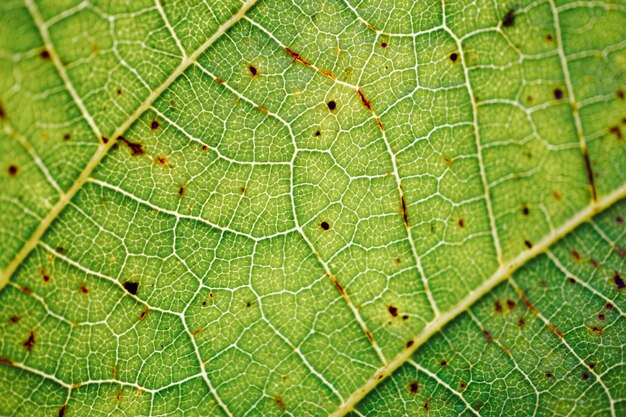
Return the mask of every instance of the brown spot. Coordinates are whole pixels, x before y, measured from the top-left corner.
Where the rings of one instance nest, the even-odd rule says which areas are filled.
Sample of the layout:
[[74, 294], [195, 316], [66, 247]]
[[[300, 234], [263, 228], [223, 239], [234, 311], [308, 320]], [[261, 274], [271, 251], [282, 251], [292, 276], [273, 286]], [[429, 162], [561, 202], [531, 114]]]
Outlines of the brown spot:
[[[371, 343], [374, 343], [374, 339], [373, 336], [370, 331], [366, 330], [365, 329], [365, 334], [368, 339]], [[382, 374], [378, 376], [381, 378], [382, 378]]]
[[136, 295], [138, 290], [138, 282], [127, 281], [123, 283], [123, 285], [124, 289], [133, 295]]
[[80, 291], [84, 294], [88, 294], [89, 291], [88, 290], [86, 286], [84, 285], [86, 284], [82, 284], [80, 287]]
[[557, 200], [561, 200], [562, 198], [562, 197], [559, 193], [555, 191], [555, 192], [552, 193], [553, 198]]
[[141, 313], [139, 319], [140, 321], [144, 319], [149, 311], [149, 307], [146, 307]]
[[164, 166], [169, 166], [168, 162], [168, 158], [166, 156], [162, 156], [160, 157], [156, 157], [154, 158], [154, 162], [158, 163]]
[[331, 279], [332, 279], [334, 284], [339, 291], [344, 297], [346, 294], [344, 289], [335, 277], [331, 275]]
[[593, 268], [598, 268], [599, 264], [598, 261], [593, 258], [591, 258], [589, 259], [590, 263], [595, 267]]
[[286, 47], [285, 49], [287, 53], [291, 56], [294, 61], [295, 62], [299, 62], [306, 66], [310, 66], [311, 64], [306, 61], [298, 54], [291, 50], [290, 48]]
[[587, 380], [591, 377], [590, 376], [588, 372], [583, 372], [581, 376], [581, 377], [583, 380]]
[[409, 318], [409, 316], [405, 314], [405, 315], [402, 316], [403, 321], [404, 320], [408, 320]]
[[429, 411], [429, 403], [428, 400], [425, 404], [424, 402], [423, 408], [427, 411]]
[[497, 313], [501, 313], [503, 312], [503, 308], [501, 303], [498, 299], [494, 304], [494, 309]]
[[58, 415], [58, 417], [64, 417], [66, 412], [67, 406], [65, 403], [59, 410]]
[[102, 138], [100, 138], [103, 144], [107, 144], [109, 140], [107, 140], [109, 139], [103, 136], [100, 137]]
[[316, 132], [315, 130], [314, 136], [318, 137], [322, 134], [321, 133], [318, 129]]
[[155, 131], [156, 130], [160, 127], [160, 123], [156, 120], [153, 120], [150, 125], [151, 130]]
[[398, 312], [396, 307], [391, 305], [387, 308], [389, 313], [390, 313], [392, 317], [396, 317], [398, 316]]
[[335, 80], [336, 78], [333, 74], [328, 71], [321, 69], [317, 70], [323, 75], [332, 80]]
[[33, 331], [31, 329], [29, 336], [27, 340], [23, 342], [23, 346], [29, 351], [31, 351], [36, 341], [35, 340], [35, 335]]
[[548, 322], [547, 325], [548, 328], [560, 338], [563, 339], [564, 337], [564, 336], [552, 323]]
[[14, 324], [19, 322], [20, 321], [20, 317], [16, 315], [9, 317], [9, 322]]
[[377, 29], [372, 25], [368, 23], [367, 26], [368, 29], [372, 31], [377, 32]]
[[118, 403], [121, 399], [123, 393], [123, 389], [121, 388], [120, 388], [116, 396], [116, 400]]
[[594, 333], [600, 336], [602, 335], [603, 329], [597, 326], [593, 326], [588, 330], [592, 333]]
[[553, 35], [549, 33], [547, 35], [546, 33], [545, 39], [549, 42], [551, 42], [553, 39]]
[[598, 318], [600, 321], [604, 321], [605, 319], [605, 315], [603, 313], [599, 313], [601, 314], [598, 314]]
[[219, 84], [223, 84], [224, 82], [221, 78], [217, 77], [215, 78], [216, 82], [218, 82]]
[[66, 134], [63, 135], [63, 140], [68, 141], [71, 139], [71, 135], [66, 133]]
[[279, 397], [274, 398], [274, 399], [280, 408], [280, 409], [284, 411], [288, 409], [286, 407], [285, 409], [285, 404], [284, 404], [282, 399]]
[[43, 49], [40, 53], [40, 57], [45, 60], [49, 60], [50, 58], [50, 53], [47, 49]]
[[249, 300], [247, 303], [246, 301], [246, 306], [247, 308], [251, 307], [251, 303]]
[[626, 249], [623, 248], [617, 245], [615, 245], [614, 248], [617, 253], [623, 257], [626, 258]]
[[181, 185], [178, 191], [179, 197], [182, 198], [184, 194], [185, 189], [185, 185]]
[[453, 63], [457, 61], [458, 57], [458, 54], [455, 52], [454, 52], [450, 54], [449, 58]]
[[208, 145], [203, 145], [201, 149], [203, 150], [201, 151], [205, 151], [208, 150]]
[[551, 378], [553, 377], [553, 373], [551, 372], [545, 372], [545, 374], [544, 374], [546, 378]]
[[34, 292], [28, 287], [22, 286], [20, 285], [19, 287], [21, 291], [29, 295], [30, 295]]
[[615, 220], [618, 225], [620, 225], [624, 224], [624, 218], [621, 216], [617, 216], [615, 219]]
[[269, 115], [269, 110], [262, 105], [259, 104], [257, 107], [258, 107], [260, 111], [267, 115], [268, 113]]
[[462, 218], [458, 220], [458, 223], [459, 227], [464, 228], [465, 224], [464, 219]]
[[592, 201], [597, 201], [597, 194], [593, 172], [590, 159], [586, 147], [583, 150], [583, 156], [587, 173], [590, 189], [591, 187], [591, 193]]
[[419, 389], [418, 382], [416, 381], [414, 381], [410, 383], [409, 388], [411, 393], [413, 394], [417, 394]]
[[328, 222], [324, 221], [320, 223], [320, 225], [323, 230], [329, 230], [330, 228], [330, 226]]
[[506, 28], [514, 26], [516, 17], [515, 10], [511, 9], [509, 9], [505, 15], [502, 20], [502, 26]]
[[371, 104], [370, 102], [365, 96], [361, 90], [362, 89], [358, 89], [357, 92], [364, 106], [371, 112], [372, 110]]
[[616, 91], [616, 95], [620, 100], [624, 100], [625, 98], [625, 94], [623, 90], [621, 89], [619, 89]]
[[609, 128], [609, 133], [615, 135], [618, 140], [621, 141], [623, 140], [623, 135], [621, 130], [619, 126], [616, 125]]
[[522, 213], [524, 216], [528, 216], [529, 214], [529, 208], [525, 205], [523, 205], [521, 211], [522, 209]]
[[575, 284], [576, 283], [576, 279], [573, 277], [569, 277], [568, 280], [571, 284]]
[[380, 118], [381, 117], [376, 117], [376, 121], [378, 126], [382, 133], [383, 131], [384, 133], [384, 127]]
[[626, 284], [623, 278], [620, 274], [616, 272], [613, 278], [614, 283], [618, 291], [621, 290], [626, 287]]
[[555, 88], [553, 91], [553, 95], [556, 100], [561, 100], [563, 97], [563, 91], [559, 88]]
[[50, 281], [50, 276], [46, 273], [45, 269], [42, 268], [41, 273], [44, 282], [46, 282], [46, 283]]
[[18, 167], [14, 165], [10, 165], [8, 168], [8, 172], [10, 176], [16, 176], [18, 172]]
[[12, 360], [2, 357], [0, 357], [0, 363], [2, 363], [13, 366], [14, 362]]
[[334, 111], [336, 109], [337, 105], [335, 101], [333, 100], [329, 100], [331, 101], [327, 102], [327, 106], [330, 111]]
[[117, 95], [121, 95], [123, 93], [122, 89], [117, 88], [119, 89], [116, 90]]
[[4, 110], [4, 109], [0, 103], [0, 119], [5, 120], [6, 120], [6, 114]]
[[402, 214], [404, 223], [407, 228], [409, 227], [407, 210], [404, 194], [402, 194], [401, 197]]
[[530, 95], [529, 94], [526, 98], [526, 102], [528, 103], [532, 103], [533, 99], [534, 98]]
[[209, 294], [209, 298], [212, 299], [214, 299], [215, 296], [213, 292], [210, 292]]
[[256, 68], [252, 65], [249, 65], [248, 68], [253, 78], [257, 76], [258, 72]]
[[511, 310], [516, 306], [516, 302], [512, 300], [508, 299], [506, 303], [507, 303], [507, 308], [508, 306], [509, 310]]
[[414, 342], [413, 340], [409, 340], [406, 344], [406, 348], [409, 348], [413, 346]]
[[588, 366], [590, 369], [594, 369], [596, 366], [596, 364], [592, 362], [593, 363], [589, 363]]
[[488, 330], [484, 329], [482, 331], [488, 342], [492, 342], [493, 341], [493, 337]]
[[380, 46], [383, 48], [387, 48], [388, 46], [388, 44], [387, 43], [383, 41], [384, 42], [381, 42]]
[[398, 265], [400, 265], [402, 262], [401, 257], [400, 259], [399, 257], [395, 259], [395, 263]]
[[459, 384], [459, 388], [462, 390], [464, 390], [466, 387], [467, 386], [465, 382], [461, 381]]
[[446, 360], [441, 360], [440, 365], [443, 367], [447, 366], [447, 364], [448, 364]]
[[605, 306], [606, 309], [608, 310], [612, 310], [614, 308], [613, 304], [609, 303], [608, 302]]
[[576, 250], [572, 250], [571, 252], [572, 256], [576, 262], [581, 260], [581, 256], [580, 255]]
[[524, 241], [525, 246], [529, 249], [532, 249], [533, 246], [531, 242], [527, 240]]
[[129, 148], [132, 156], [142, 155], [145, 153], [142, 147], [142, 144], [138, 143], [131, 142], [124, 137], [122, 136], [118, 136], [117, 140], [122, 142], [126, 144]]

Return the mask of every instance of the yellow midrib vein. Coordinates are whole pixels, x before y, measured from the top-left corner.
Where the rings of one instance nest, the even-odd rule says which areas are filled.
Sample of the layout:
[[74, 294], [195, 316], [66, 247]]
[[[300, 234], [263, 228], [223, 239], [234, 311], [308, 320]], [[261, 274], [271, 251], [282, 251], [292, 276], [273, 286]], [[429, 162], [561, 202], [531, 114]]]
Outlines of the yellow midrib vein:
[[579, 212], [536, 244], [533, 248], [523, 252], [511, 261], [502, 265], [492, 276], [471, 292], [462, 300], [451, 309], [439, 316], [427, 325], [418, 336], [414, 338], [411, 347], [404, 350], [385, 366], [381, 368], [330, 415], [330, 417], [341, 417], [353, 410], [356, 405], [360, 401], [398, 368], [409, 360], [415, 351], [445, 326], [505, 280], [521, 267], [525, 265], [528, 261], [544, 252], [556, 242], [590, 219], [594, 215], [608, 208], [621, 199], [626, 197], [626, 184], [623, 185], [604, 197]]
[[[116, 138], [123, 135], [126, 131], [177, 78], [207, 49], [231, 27], [240, 20], [258, 0], [246, 0], [238, 12], [221, 25], [211, 37], [192, 53], [184, 58], [181, 62], [165, 81], [149, 95], [135, 111], [116, 130], [110, 140], [105, 144], [101, 144], [90, 159], [86, 166], [69, 189], [61, 196], [57, 202], [44, 217], [41, 222], [30, 237], [0, 275], [0, 290], [5, 287], [16, 270], [37, 245], [43, 235], [58, 216], [81, 188], [102, 159], [116, 142]], [[38, 15], [33, 16], [41, 33], [45, 45], [53, 55], [54, 48], [46, 31], [42, 31], [42, 22]], [[59, 70], [60, 74], [64, 74], [64, 70]], [[94, 124], [94, 132], [98, 131]]]

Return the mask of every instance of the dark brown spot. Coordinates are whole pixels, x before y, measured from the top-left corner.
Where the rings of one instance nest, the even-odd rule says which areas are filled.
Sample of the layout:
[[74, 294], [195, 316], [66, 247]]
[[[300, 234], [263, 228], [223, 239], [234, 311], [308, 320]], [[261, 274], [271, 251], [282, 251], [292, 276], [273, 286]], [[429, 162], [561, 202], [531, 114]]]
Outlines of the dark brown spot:
[[497, 313], [501, 313], [503, 312], [503, 308], [501, 303], [498, 299], [494, 304], [494, 309]]
[[[366, 330], [365, 333], [366, 336], [371, 343], [374, 343], [374, 340], [373, 336], [370, 331]], [[378, 377], [380, 380], [383, 376], [381, 373]]]
[[178, 191], [179, 197], [181, 197], [182, 198], [184, 194], [185, 189], [185, 185], [181, 185]]
[[590, 263], [595, 267], [593, 268], [598, 268], [599, 264], [598, 261], [593, 258], [591, 258], [589, 259]]
[[6, 114], [4, 110], [4, 109], [0, 103], [0, 119], [2, 120], [6, 120]]
[[484, 329], [482, 331], [488, 342], [492, 342], [493, 341], [493, 337], [488, 330]]
[[462, 218], [458, 220], [458, 223], [459, 227], [464, 228], [465, 224], [464, 219], [463, 220]]
[[215, 296], [213, 292], [210, 292], [209, 294], [209, 298], [212, 299], [214, 299]]
[[429, 401], [425, 402], [423, 406], [424, 410], [426, 410], [428, 413], [429, 409], [429, 402], [427, 402]]
[[335, 101], [333, 100], [332, 100], [327, 103], [327, 108], [328, 106], [329, 110], [333, 111], [335, 110], [337, 105]]
[[613, 304], [609, 303], [608, 302], [605, 306], [606, 309], [608, 310], [612, 310], [614, 308]]
[[4, 363], [8, 365], [13, 366], [14, 364], [15, 363], [11, 360], [0, 356], [0, 363]]
[[623, 278], [620, 274], [616, 272], [613, 278], [614, 283], [618, 291], [621, 290], [626, 287], [626, 284]]
[[318, 137], [322, 134], [321, 133], [318, 129], [316, 132], [315, 130], [314, 136]]
[[595, 369], [596, 365], [596, 364], [592, 362], [588, 364], [588, 367], [591, 369]]
[[404, 196], [402, 193], [401, 198], [402, 214], [404, 223], [407, 228], [409, 227], [408, 218], [408, 216], [406, 204]]
[[516, 17], [515, 10], [511, 9], [509, 9], [505, 15], [502, 20], [502, 26], [507, 28], [510, 27], [514, 26]]
[[67, 405], [63, 405], [59, 410], [58, 415], [58, 417], [63, 417], [65, 416], [66, 408], [67, 410]]
[[466, 388], [466, 386], [467, 386], [465, 382], [461, 381], [459, 384], [459, 388], [462, 390]]
[[406, 344], [406, 348], [411, 348], [409, 347], [413, 346], [414, 342], [413, 340], [409, 340]]
[[138, 288], [139, 283], [137, 282], [127, 281], [123, 283], [123, 288], [124, 286], [125, 290], [129, 292], [130, 294], [135, 295], [137, 294]]
[[109, 140], [107, 140], [109, 139], [103, 136], [100, 137], [102, 138], [100, 138], [103, 144], [107, 144]]
[[456, 53], [451, 53], [449, 57], [452, 62], [456, 62], [458, 58], [458, 54]]
[[617, 216], [615, 219], [615, 220], [618, 225], [620, 225], [624, 224], [624, 218], [621, 216]]
[[45, 269], [42, 268], [41, 272], [42, 278], [44, 282], [48, 282], [50, 281], [50, 277], [47, 273]]
[[528, 216], [529, 214], [529, 208], [525, 205], [523, 205], [521, 211], [522, 209], [522, 213], [524, 216]]
[[576, 262], [581, 260], [581, 256], [580, 255], [576, 250], [572, 250], [571, 252], [572, 256]]
[[620, 100], [624, 100], [625, 98], [625, 94], [623, 90], [621, 89], [619, 89], [616, 91], [616, 95]]
[[80, 287], [80, 291], [84, 294], [88, 294], [89, 291], [88, 290], [85, 285], [86, 284], [82, 284]]
[[18, 167], [14, 165], [10, 165], [8, 168], [8, 172], [10, 176], [16, 176], [18, 172]]
[[247, 309], [248, 308], [251, 307], [251, 303], [249, 300], [246, 304]]
[[529, 249], [531, 249], [533, 246], [531, 242], [527, 240], [524, 241], [525, 246]]
[[410, 383], [409, 388], [411, 393], [413, 394], [417, 394], [419, 389], [418, 382], [416, 381], [414, 381]]
[[605, 315], [603, 313], [599, 313], [601, 314], [598, 314], [598, 319], [601, 321], [605, 320]]
[[29, 351], [31, 351], [36, 341], [35, 340], [35, 335], [33, 331], [30, 331], [30, 332], [29, 336], [27, 340], [23, 342], [23, 346]]
[[520, 319], [518, 321], [518, 325], [519, 327], [523, 327], [525, 324], [525, 319], [524, 317], [520, 317]]
[[296, 61], [299, 62], [306, 66], [310, 66], [311, 64], [306, 61], [298, 54], [291, 50], [290, 48], [286, 47], [285, 49], [287, 53], [291, 56], [295, 63]]
[[405, 315], [402, 316], [403, 321], [404, 320], [408, 320], [409, 318], [409, 316], [405, 314]]
[[208, 146], [207, 145], [203, 145], [201, 149], [203, 150], [201, 151], [205, 151], [208, 150]]
[[553, 38], [552, 34], [548, 33], [547, 35], [546, 33], [545, 39], [549, 42], [550, 42], [554, 39]]
[[122, 89], [117, 88], [119, 89], [116, 90], [117, 95], [121, 95], [123, 93]]
[[160, 126], [159, 122], [157, 120], [153, 120], [150, 125], [150, 127], [153, 131], [157, 130]]
[[138, 143], [131, 142], [124, 137], [122, 136], [118, 136], [117, 140], [122, 142], [126, 144], [129, 148], [132, 156], [142, 155], [145, 153], [143, 149], [142, 144]]
[[393, 317], [397, 317], [398, 315], [398, 311], [396, 307], [391, 305], [387, 307], [388, 311], [391, 315]]
[[320, 224], [320, 225], [323, 230], [329, 230], [330, 228], [330, 226], [328, 222], [324, 221]]
[[45, 60], [51, 59], [50, 58], [50, 53], [47, 49], [43, 49], [40, 53], [40, 57]]
[[621, 130], [619, 126], [616, 125], [609, 128], [609, 133], [613, 134], [619, 141], [622, 141], [623, 139], [623, 135]]
[[447, 366], [447, 361], [445, 360], [441, 360], [440, 365], [443, 367]]
[[534, 98], [530, 95], [529, 94], [526, 98], [526, 102], [528, 103], [532, 103], [533, 99]]
[[20, 321], [20, 317], [16, 315], [9, 317], [9, 322], [14, 324], [19, 322]]
[[160, 157], [155, 157], [154, 160], [155, 162], [165, 166], [169, 166], [167, 157], [163, 156]]
[[387, 43], [383, 41], [382, 43], [381, 41], [381, 47], [383, 48], [387, 48], [388, 44]]
[[560, 100], [563, 98], [563, 91], [559, 88], [555, 88], [553, 91], [553, 95], [555, 99]]
[[275, 400], [277, 404], [282, 411], [286, 411], [286, 409], [285, 405], [282, 400], [281, 397], [275, 397]]
[[590, 331], [590, 332], [594, 333], [600, 336], [602, 335], [603, 329], [597, 326], [593, 326], [589, 329]]
[[397, 257], [395, 260], [395, 263], [398, 265], [400, 265], [402, 262], [401, 258]]
[[372, 110], [371, 104], [370, 102], [365, 96], [361, 90], [362, 89], [358, 89], [357, 92], [364, 106], [371, 112]]
[[63, 140], [68, 141], [71, 139], [71, 135], [66, 133], [66, 134], [63, 135]]
[[140, 321], [144, 319], [149, 311], [149, 309], [147, 306], [142, 312], [140, 315], [139, 319]]
[[562, 196], [557, 192], [556, 191], [552, 193], [553, 198], [557, 200], [561, 200]]
[[576, 283], [576, 279], [573, 277], [569, 277], [568, 280], [571, 284], [575, 284]]
[[256, 67], [252, 66], [254, 65], [249, 65], [248, 68], [253, 78], [254, 77], [258, 74]]
[[544, 374], [546, 378], [551, 378], [553, 377], [553, 373], [551, 372], [545, 372], [545, 374]]
[[204, 299], [201, 304], [204, 306], [206, 306], [207, 303]]
[[516, 306], [516, 302], [512, 300], [508, 299], [506, 303], [507, 303], [507, 308], [508, 306], [509, 310], [511, 310]]
[[588, 380], [590, 376], [588, 372], [583, 372], [581, 376], [582, 379], [584, 380]]

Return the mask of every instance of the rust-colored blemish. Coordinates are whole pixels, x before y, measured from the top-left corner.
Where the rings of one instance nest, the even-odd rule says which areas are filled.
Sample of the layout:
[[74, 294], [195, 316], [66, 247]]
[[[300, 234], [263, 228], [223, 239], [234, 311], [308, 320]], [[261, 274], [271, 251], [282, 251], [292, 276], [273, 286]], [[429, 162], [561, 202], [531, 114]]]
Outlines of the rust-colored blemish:
[[46, 283], [50, 281], [50, 274], [49, 276], [44, 268], [42, 268], [41, 273], [43, 281]]
[[374, 339], [373, 336], [369, 330], [365, 330], [365, 334], [368, 339], [371, 343], [374, 343]]
[[149, 307], [146, 307], [141, 313], [139, 319], [140, 321], [144, 319], [145, 319], [146, 316], [149, 311]]
[[29, 336], [27, 340], [23, 342], [23, 346], [29, 351], [31, 351], [36, 341], [35, 340], [35, 335], [33, 331], [31, 329]]
[[67, 408], [67, 404], [64, 404], [60, 409], [58, 413], [58, 417], [64, 417]]
[[179, 197], [182, 198], [184, 194], [186, 185], [184, 184], [185, 185], [181, 185], [178, 191]]
[[344, 289], [335, 276], [331, 275], [330, 276], [330, 277], [336, 287], [343, 296], [346, 296], [346, 293]]
[[490, 332], [486, 329], [483, 329], [482, 332], [485, 337], [489, 343], [493, 341], [493, 337]]
[[11, 365], [11, 366], [15, 363], [11, 360], [0, 356], [0, 363], [5, 363], [3, 364]]
[[384, 127], [380, 118], [381, 117], [376, 117], [376, 121], [378, 126], [382, 133], [383, 131], [384, 133]]
[[583, 150], [583, 157], [585, 162], [585, 166], [587, 173], [590, 188], [591, 192], [592, 201], [597, 202], [597, 193], [594, 176], [590, 159], [586, 147]]
[[332, 73], [328, 71], [323, 69], [319, 69], [318, 71], [323, 75], [332, 80], [336, 80], [336, 78]]
[[367, 99], [361, 90], [362, 89], [358, 89], [357, 92], [364, 106], [371, 112], [373, 111], [371, 105], [370, 101]]
[[285, 47], [286, 52], [291, 56], [295, 63], [296, 61], [299, 62], [306, 66], [311, 66], [311, 64], [302, 58], [300, 55], [289, 48], [287, 47]]
[[[539, 311], [538, 311], [526, 296], [524, 292], [520, 289], [516, 289], [516, 291], [520, 297], [529, 309], [535, 316], [539, 317], [540, 315]], [[560, 338], [563, 340], [564, 336], [553, 324], [546, 320], [546, 324], [549, 329]]]
[[264, 107], [264, 106], [259, 104], [258, 106], [259, 110], [263, 112], [263, 113], [267, 115], [268, 113], [269, 115], [269, 110]]
[[597, 326], [593, 326], [589, 328], [589, 330], [590, 332], [596, 334], [600, 336], [602, 335], [603, 329]]
[[616, 137], [619, 141], [623, 141], [623, 135], [621, 130], [619, 126], [616, 125], [609, 128], [609, 133], [610, 133], [616, 136]]
[[123, 136], [118, 136], [117, 141], [121, 141], [127, 145], [131, 152], [131, 155], [134, 156], [146, 154], [145, 153], [143, 149], [142, 144], [133, 142], [130, 141]]
[[378, 32], [378, 30], [372, 25], [368, 23], [367, 26], [368, 29], [374, 32]]
[[84, 294], [88, 294], [89, 291], [88, 290], [85, 284], [83, 282], [80, 287], [80, 291]]
[[30, 295], [34, 292], [29, 287], [21, 286], [20, 284], [19, 288], [21, 291], [29, 295]]
[[224, 82], [221, 78], [217, 77], [216, 76], [215, 81], [218, 82], [220, 84], [224, 84]]
[[200, 328], [196, 330], [193, 333], [193, 335], [194, 337], [198, 335], [202, 332], [203, 332], [204, 328]]
[[159, 156], [161, 157], [156, 157], [154, 158], [154, 162], [160, 164], [164, 166], [169, 167], [168, 158], [165, 156]]
[[118, 402], [120, 401], [122, 396], [123, 390], [120, 388], [116, 396], [116, 401]]
[[409, 227], [407, 210], [404, 194], [401, 194], [401, 198], [402, 214], [404, 223], [407, 228]]
[[286, 409], [285, 405], [282, 400], [280, 396], [278, 396], [274, 398], [277, 404], [281, 409], [282, 411], [286, 411]]

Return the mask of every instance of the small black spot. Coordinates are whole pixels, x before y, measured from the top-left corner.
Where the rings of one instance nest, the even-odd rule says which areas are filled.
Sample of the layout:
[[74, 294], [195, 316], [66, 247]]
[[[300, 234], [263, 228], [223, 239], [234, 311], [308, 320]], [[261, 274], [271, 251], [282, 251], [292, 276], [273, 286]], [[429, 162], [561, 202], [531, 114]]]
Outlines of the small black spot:
[[620, 225], [624, 224], [624, 218], [621, 216], [617, 216], [615, 219], [615, 220], [618, 225]]
[[117, 88], [119, 89], [116, 90], [117, 95], [121, 95], [122, 93], [122, 89]]
[[612, 310], [614, 308], [613, 304], [609, 303], [608, 302], [605, 306], [606, 309], [608, 310]]
[[320, 224], [320, 225], [323, 230], [329, 230], [330, 228], [330, 226], [328, 222], [324, 221]]
[[387, 48], [388, 44], [385, 42], [381, 42], [381, 47], [383, 48]]
[[588, 372], [583, 372], [583, 375], [582, 373], [581, 377], [583, 380], [588, 380], [590, 376]]
[[153, 131], [158, 129], [160, 126], [159, 122], [155, 120], [154, 119], [151, 123], [150, 127]]
[[139, 284], [137, 282], [127, 281], [123, 283], [123, 286], [130, 294], [135, 295], [137, 294]]
[[555, 98], [555, 99], [560, 100], [563, 98], [563, 92], [560, 88], [556, 88], [553, 90], [553, 94]]
[[413, 346], [414, 342], [413, 340], [409, 340], [406, 344], [406, 348], [411, 348], [409, 347]]
[[458, 54], [456, 53], [451, 53], [449, 57], [452, 62], [456, 62], [458, 58]]
[[447, 366], [447, 362], [446, 360], [442, 360], [440, 363], [441, 366], [443, 367]]
[[459, 227], [464, 228], [465, 224], [464, 219], [463, 220], [462, 218], [458, 220], [458, 223]]
[[525, 205], [523, 205], [522, 208], [522, 212], [524, 216], [530, 215], [529, 214], [529, 208]]
[[548, 33], [547, 35], [546, 33], [545, 39], [549, 42], [550, 42], [554, 39], [553, 38], [552, 34]]
[[248, 68], [252, 76], [255, 77], [257, 74], [257, 70], [253, 65], [249, 65], [249, 67]]
[[605, 320], [605, 315], [602, 313], [601, 312], [598, 316], [598, 319], [601, 321]]
[[314, 136], [318, 137], [322, 134], [321, 133], [318, 129], [316, 132], [315, 130]]
[[10, 176], [16, 176], [18, 172], [18, 167], [14, 165], [10, 165], [8, 168], [8, 172]]
[[50, 58], [50, 54], [48, 50], [47, 49], [43, 49], [40, 54], [40, 57], [45, 60], [51, 59]]
[[247, 308], [251, 307], [251, 302], [248, 301], [246, 304], [246, 307], [249, 307]]
[[69, 134], [64, 134], [63, 136], [63, 140], [67, 141], [71, 139], [71, 135]]
[[551, 372], [546, 372], [545, 375], [546, 378], [551, 378], [553, 377], [553, 373]]
[[333, 111], [335, 110], [337, 105], [335, 101], [333, 100], [332, 100], [327, 103], [327, 108], [328, 106], [329, 110]]
[[403, 315], [402, 318], [404, 320], [408, 320], [409, 318], [409, 316], [407, 315]]
[[419, 387], [417, 381], [414, 381], [410, 383], [409, 387], [412, 394], [417, 394], [419, 389]]
[[494, 310], [499, 313], [503, 312], [503, 308], [501, 303], [498, 299], [494, 304]]
[[389, 306], [388, 307], [388, 311], [391, 315], [393, 317], [397, 317], [398, 315], [398, 311], [396, 307], [391, 305]]
[[616, 91], [616, 95], [620, 100], [624, 100], [625, 98], [625, 94], [623, 90], [621, 89], [620, 89]]
[[576, 283], [576, 279], [573, 277], [569, 277], [568, 280], [571, 284], [575, 284]]
[[619, 273], [615, 273], [615, 274], [613, 277], [614, 282], [617, 289], [617, 290], [621, 290], [626, 287], [626, 284], [624, 280]]
[[60, 409], [58, 413], [58, 417], [64, 417], [65, 415], [66, 410], [67, 406], [68, 405], [63, 405]]
[[524, 243], [527, 248], [530, 249], [532, 248], [532, 243], [530, 241], [526, 240], [525, 239]]
[[511, 9], [505, 14], [505, 15], [503, 19], [502, 20], [502, 26], [505, 27], [510, 27], [514, 26], [515, 22], [516, 15], [515, 14], [515, 10]]

